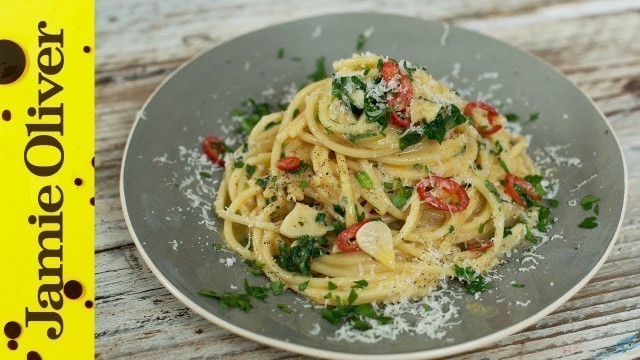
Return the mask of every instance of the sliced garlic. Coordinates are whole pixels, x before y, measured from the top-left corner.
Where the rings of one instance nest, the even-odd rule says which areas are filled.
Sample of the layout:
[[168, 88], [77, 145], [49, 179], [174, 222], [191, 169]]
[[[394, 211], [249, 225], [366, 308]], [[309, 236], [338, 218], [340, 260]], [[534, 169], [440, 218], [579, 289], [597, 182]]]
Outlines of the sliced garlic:
[[391, 230], [384, 222], [378, 221], [373, 221], [365, 224], [360, 228], [356, 234], [356, 242], [362, 251], [372, 256], [375, 260], [392, 269], [395, 269], [395, 254], [393, 248], [393, 240]]
[[416, 121], [424, 119], [428, 122], [430, 122], [435, 119], [440, 109], [441, 105], [428, 101], [420, 99], [412, 99], [410, 105], [410, 113], [411, 119], [416, 119]]
[[329, 230], [323, 223], [316, 222], [316, 216], [320, 213], [309, 206], [302, 203], [296, 203], [293, 209], [284, 219], [280, 227], [280, 233], [290, 238], [297, 238], [304, 235], [315, 236], [322, 236]]

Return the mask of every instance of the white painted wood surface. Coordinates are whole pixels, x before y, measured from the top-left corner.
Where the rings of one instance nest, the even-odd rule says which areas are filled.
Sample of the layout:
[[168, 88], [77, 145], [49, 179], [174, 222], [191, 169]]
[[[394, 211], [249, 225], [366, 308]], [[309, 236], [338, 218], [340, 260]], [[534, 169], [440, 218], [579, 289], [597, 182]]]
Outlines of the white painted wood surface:
[[[400, 14], [443, 21], [485, 33], [541, 57], [561, 71], [591, 97], [606, 115], [621, 141], [628, 165], [629, 179], [628, 208], [619, 238], [607, 262], [586, 287], [559, 309], [530, 328], [487, 347], [456, 357], [460, 359], [533, 359], [640, 358], [640, 341], [640, 40], [640, 0], [607, 1], [467, 0], [437, 1], [309, 1], [99, 0], [97, 4], [97, 28], [96, 251], [96, 294], [97, 315], [96, 352], [98, 358], [170, 359], [205, 358], [238, 359], [277, 359], [306, 357], [265, 346], [235, 335], [208, 322], [177, 301], [156, 279], [141, 259], [127, 231], [119, 201], [118, 178], [125, 141], [136, 114], [145, 100], [166, 75], [192, 56], [206, 48], [258, 28], [309, 16], [346, 11], [364, 11]], [[624, 338], [632, 338], [626, 349], [616, 344]]]

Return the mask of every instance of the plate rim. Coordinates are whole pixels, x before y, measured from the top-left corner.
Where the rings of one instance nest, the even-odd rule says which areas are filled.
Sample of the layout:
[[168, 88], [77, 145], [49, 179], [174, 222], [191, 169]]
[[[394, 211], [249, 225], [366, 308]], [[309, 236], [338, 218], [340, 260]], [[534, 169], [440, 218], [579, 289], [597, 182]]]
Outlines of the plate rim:
[[[128, 231], [138, 251], [153, 274], [172, 295], [196, 313], [212, 323], [247, 339], [284, 350], [306, 355], [340, 360], [346, 356], [353, 359], [387, 359], [391, 360], [410, 359], [429, 359], [454, 355], [473, 350], [485, 345], [490, 345], [505, 337], [516, 333], [536, 323], [557, 309], [571, 298], [589, 282], [606, 261], [619, 235], [626, 211], [628, 196], [628, 171], [623, 149], [617, 134], [603, 112], [587, 94], [561, 72], [545, 60], [531, 53], [503, 41], [479, 32], [436, 20], [424, 19], [398, 14], [366, 12], [338, 12], [301, 18], [292, 21], [272, 23], [267, 26], [244, 33], [199, 51], [164, 78], [148, 97], [141, 108], [136, 113], [136, 118], [130, 129], [122, 157], [119, 178], [119, 189], [121, 206]], [[140, 240], [137, 236], [130, 219], [127, 207], [124, 183], [124, 172], [130, 143], [139, 121], [143, 116], [143, 111], [165, 84], [184, 68], [209, 51], [229, 42], [278, 26], [335, 16], [339, 15], [366, 15], [400, 17], [448, 26], [457, 30], [482, 36], [523, 53], [537, 61], [566, 80], [587, 99], [603, 120], [613, 137], [622, 160], [623, 176], [623, 198], [621, 212], [616, 229], [606, 250], [600, 259], [584, 278], [556, 300], [535, 314], [504, 329], [473, 340], [454, 345], [420, 351], [390, 354], [372, 354], [339, 352], [321, 349], [276, 339], [245, 329], [219, 318], [196, 303], [180, 291], [165, 277], [145, 251]]]

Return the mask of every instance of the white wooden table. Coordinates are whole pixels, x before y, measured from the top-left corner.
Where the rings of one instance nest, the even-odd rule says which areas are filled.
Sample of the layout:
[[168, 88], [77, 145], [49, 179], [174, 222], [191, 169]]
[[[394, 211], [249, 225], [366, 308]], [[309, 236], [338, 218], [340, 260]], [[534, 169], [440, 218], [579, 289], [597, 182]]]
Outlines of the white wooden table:
[[308, 16], [346, 11], [384, 12], [437, 20], [485, 33], [543, 58], [562, 72], [590, 96], [604, 112], [621, 140], [629, 171], [628, 206], [621, 233], [607, 262], [586, 287], [558, 310], [535, 325], [492, 345], [458, 357], [462, 359], [543, 358], [640, 358], [640, 0], [594, 1], [509, 0], [395, 1], [328, 1], [244, 0], [237, 1], [181, 0], [98, 0], [97, 5], [97, 106], [96, 171], [97, 175], [96, 238], [96, 295], [97, 311], [96, 352], [98, 358], [171, 359], [201, 358], [266, 359], [305, 358], [239, 337], [208, 322], [176, 300], [156, 279], [141, 259], [126, 228], [120, 205], [118, 183], [121, 159], [127, 135], [137, 112], [156, 86], [175, 68], [201, 50], [259, 28]]

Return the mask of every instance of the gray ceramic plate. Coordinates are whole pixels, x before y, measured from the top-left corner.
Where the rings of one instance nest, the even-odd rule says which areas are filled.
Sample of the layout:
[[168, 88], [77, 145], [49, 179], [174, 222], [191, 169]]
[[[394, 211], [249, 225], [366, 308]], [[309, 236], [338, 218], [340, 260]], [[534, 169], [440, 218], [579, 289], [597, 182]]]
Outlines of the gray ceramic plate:
[[[121, 180], [121, 197], [126, 221], [140, 253], [160, 281], [181, 301], [198, 313], [216, 324], [253, 340], [292, 351], [323, 357], [396, 358], [422, 358], [449, 355], [485, 345], [531, 325], [558, 307], [584, 286], [602, 264], [612, 246], [620, 225], [625, 203], [625, 166], [617, 140], [606, 120], [593, 103], [570, 82], [547, 65], [521, 51], [483, 35], [433, 22], [382, 14], [343, 14], [317, 17], [275, 26], [245, 35], [209, 50], [182, 67], [166, 80], [149, 99], [132, 129], [123, 160]], [[501, 110], [520, 114], [524, 133], [533, 135], [530, 151], [545, 154], [556, 151], [555, 161], [565, 162], [557, 167], [560, 206], [552, 214], [559, 219], [549, 234], [562, 236], [538, 248], [537, 269], [527, 272], [518, 270], [533, 264], [522, 261], [524, 255], [511, 257], [498, 271], [505, 279], [494, 282], [494, 290], [476, 300], [469, 295], [455, 301], [460, 310], [457, 321], [442, 339], [432, 339], [424, 335], [404, 334], [395, 339], [366, 344], [327, 340], [336, 330], [321, 318], [318, 310], [305, 308], [298, 296], [288, 293], [264, 303], [254, 300], [255, 308], [249, 315], [237, 310], [223, 310], [215, 300], [196, 295], [202, 287], [222, 291], [239, 286], [247, 275], [253, 283], [260, 281], [246, 274], [246, 266], [230, 252], [212, 250], [212, 243], [223, 243], [216, 229], [216, 216], [206, 212], [209, 200], [204, 186], [192, 181], [199, 168], [188, 161], [189, 154], [178, 149], [198, 149], [198, 137], [206, 135], [225, 136], [221, 128], [235, 127], [227, 118], [228, 113], [249, 97], [272, 100], [281, 98], [288, 83], [303, 83], [314, 69], [317, 57], [326, 57], [328, 69], [331, 60], [348, 57], [355, 51], [357, 37], [366, 30], [373, 31], [367, 41], [366, 50], [424, 65], [438, 78], [445, 77], [471, 99], [492, 97], [501, 101]], [[576, 225], [591, 213], [574, 204], [587, 194], [601, 196], [598, 227], [592, 230], [579, 229]], [[471, 302], [479, 302], [492, 310], [484, 314], [466, 310]], [[294, 308], [294, 316], [275, 309], [277, 302]], [[527, 122], [528, 114], [540, 112], [539, 121]], [[311, 335], [314, 322], [321, 325], [320, 334]], [[285, 58], [277, 59], [278, 48], [285, 48]], [[570, 158], [581, 159], [580, 166], [570, 165]], [[508, 285], [512, 281], [525, 284], [523, 289]], [[554, 150], [549, 145], [562, 145]]]

